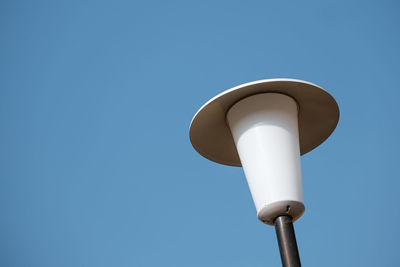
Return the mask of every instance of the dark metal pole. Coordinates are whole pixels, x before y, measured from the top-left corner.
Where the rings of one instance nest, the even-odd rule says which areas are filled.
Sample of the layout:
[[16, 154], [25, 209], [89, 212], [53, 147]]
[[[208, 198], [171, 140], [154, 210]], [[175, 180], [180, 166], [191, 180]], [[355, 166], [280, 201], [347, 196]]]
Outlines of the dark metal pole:
[[290, 216], [280, 216], [276, 218], [274, 223], [278, 241], [281, 258], [283, 267], [300, 267], [301, 265], [297, 245], [295, 234], [293, 226], [292, 219]]

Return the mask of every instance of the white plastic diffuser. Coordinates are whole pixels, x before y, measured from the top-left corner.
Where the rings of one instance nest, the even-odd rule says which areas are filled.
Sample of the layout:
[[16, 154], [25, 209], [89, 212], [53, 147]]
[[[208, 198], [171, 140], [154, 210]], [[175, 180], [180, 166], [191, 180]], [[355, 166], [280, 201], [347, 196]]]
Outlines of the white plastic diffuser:
[[190, 139], [194, 148], [203, 156], [218, 163], [233, 166], [243, 166], [256, 208], [259, 219], [265, 223], [273, 225], [275, 219], [281, 216], [290, 216], [295, 222], [303, 213], [305, 208], [303, 203], [300, 160], [300, 155], [305, 154], [315, 148], [327, 139], [336, 127], [339, 117], [339, 111], [336, 101], [325, 91], [317, 85], [303, 81], [291, 79], [269, 79], [244, 84], [225, 91], [213, 98], [200, 108], [192, 120], [190, 128]]
[[298, 122], [298, 108], [296, 102], [290, 97], [282, 94], [272, 93], [264, 93], [247, 97], [233, 105], [227, 114], [227, 118], [250, 189], [257, 211], [259, 219], [269, 224], [273, 224], [273, 220], [280, 215], [290, 214], [292, 218], [297, 219], [304, 211], [301, 176]]

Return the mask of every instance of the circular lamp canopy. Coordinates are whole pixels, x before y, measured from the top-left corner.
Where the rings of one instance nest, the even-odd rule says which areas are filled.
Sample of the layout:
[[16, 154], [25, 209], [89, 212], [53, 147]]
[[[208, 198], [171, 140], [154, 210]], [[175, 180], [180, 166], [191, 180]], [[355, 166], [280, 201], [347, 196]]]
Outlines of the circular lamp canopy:
[[339, 109], [337, 104], [333, 97], [319, 86], [308, 82], [294, 79], [266, 79], [243, 84], [227, 90], [216, 96], [203, 105], [195, 115], [190, 126], [190, 139], [192, 144], [196, 151], [206, 158], [215, 162], [226, 165], [235, 166], [241, 166], [241, 164], [233, 137], [230, 129], [226, 121], [227, 112], [234, 104], [247, 97], [258, 94], [267, 93], [277, 93], [286, 95], [294, 99], [299, 107], [298, 115], [300, 150], [301, 155], [311, 151], [322, 143], [329, 137], [336, 127], [339, 117]]

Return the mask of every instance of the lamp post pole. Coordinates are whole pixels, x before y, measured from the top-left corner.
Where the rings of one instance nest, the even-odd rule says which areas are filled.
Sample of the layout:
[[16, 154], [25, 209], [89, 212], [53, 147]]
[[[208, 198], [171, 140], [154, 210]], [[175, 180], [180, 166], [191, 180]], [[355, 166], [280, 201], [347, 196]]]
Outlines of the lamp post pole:
[[283, 267], [297, 267], [301, 266], [293, 224], [304, 213], [305, 207], [303, 200], [300, 156], [314, 149], [326, 140], [335, 129], [339, 119], [339, 108], [334, 98], [319, 86], [305, 81], [290, 79], [269, 79], [244, 84], [225, 91], [211, 99], [199, 109], [192, 121], [190, 127], [190, 139], [193, 146], [202, 156], [220, 164], [243, 167], [244, 172], [256, 207], [258, 219], [264, 223], [275, 227]]
[[280, 216], [275, 219], [275, 224], [274, 222], [278, 243], [281, 257], [282, 265], [284, 267], [300, 267], [301, 265], [297, 244], [293, 225], [291, 216]]

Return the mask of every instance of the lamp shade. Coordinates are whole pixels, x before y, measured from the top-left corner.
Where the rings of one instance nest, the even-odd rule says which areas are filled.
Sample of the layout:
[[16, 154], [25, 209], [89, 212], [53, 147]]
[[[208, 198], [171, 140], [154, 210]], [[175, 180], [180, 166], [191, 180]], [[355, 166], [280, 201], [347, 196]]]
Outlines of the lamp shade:
[[277, 216], [289, 214], [295, 221], [304, 211], [301, 177], [298, 119], [298, 107], [293, 98], [282, 94], [272, 93], [264, 93], [250, 96], [239, 101], [230, 108], [227, 114], [227, 121], [232, 133], [240, 159], [257, 211], [259, 220], [272, 225]]
[[200, 154], [208, 159], [221, 164], [233, 166], [242, 166], [244, 170], [258, 214], [258, 218], [265, 223], [272, 225], [276, 217], [287, 214], [295, 220], [303, 214], [305, 208], [303, 203], [300, 160], [300, 156], [314, 149], [326, 140], [335, 129], [339, 119], [339, 108], [333, 97], [322, 88], [309, 82], [292, 79], [267, 79], [244, 84], [225, 91], [214, 97], [201, 107], [195, 115], [190, 126], [190, 139], [193, 146]]

